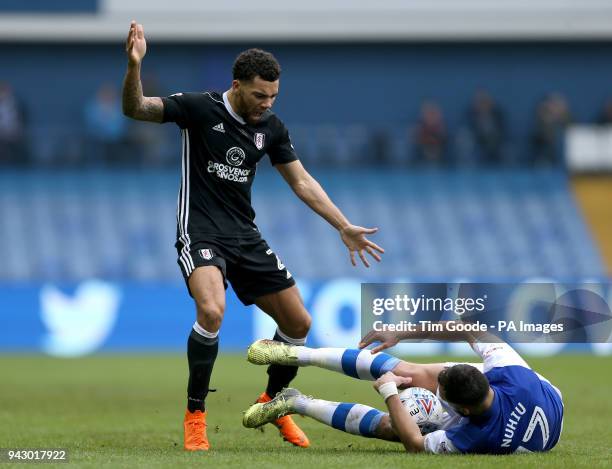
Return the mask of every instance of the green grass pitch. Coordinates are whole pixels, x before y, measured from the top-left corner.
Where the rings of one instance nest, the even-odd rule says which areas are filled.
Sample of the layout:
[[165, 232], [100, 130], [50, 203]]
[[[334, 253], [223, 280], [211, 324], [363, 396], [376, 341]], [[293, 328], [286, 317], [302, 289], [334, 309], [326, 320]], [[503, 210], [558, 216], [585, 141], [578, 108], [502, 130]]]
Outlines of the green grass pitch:
[[[210, 453], [191, 454], [182, 451], [182, 419], [184, 411], [186, 380], [186, 360], [180, 355], [104, 355], [80, 359], [64, 360], [35, 356], [0, 356], [0, 448], [64, 447], [69, 450], [69, 466], [88, 467], [175, 467], [200, 464], [212, 467], [262, 467], [347, 468], [424, 467], [428, 468], [481, 467], [509, 468], [612, 467], [612, 391], [612, 358], [581, 355], [529, 359], [531, 366], [563, 390], [566, 409], [563, 435], [557, 447], [550, 453], [506, 456], [454, 456], [410, 455], [403, 452], [400, 445], [344, 434], [306, 418], [295, 417], [310, 437], [312, 446], [308, 449], [296, 448], [282, 441], [273, 427], [267, 426], [264, 431], [244, 429], [241, 425], [241, 411], [248, 407], [262, 390], [266, 379], [265, 368], [248, 364], [242, 356], [220, 354], [211, 384], [219, 390], [208, 398]], [[360, 402], [380, 408], [385, 406], [368, 383], [323, 370], [305, 367], [293, 384], [305, 393], [336, 401]]]

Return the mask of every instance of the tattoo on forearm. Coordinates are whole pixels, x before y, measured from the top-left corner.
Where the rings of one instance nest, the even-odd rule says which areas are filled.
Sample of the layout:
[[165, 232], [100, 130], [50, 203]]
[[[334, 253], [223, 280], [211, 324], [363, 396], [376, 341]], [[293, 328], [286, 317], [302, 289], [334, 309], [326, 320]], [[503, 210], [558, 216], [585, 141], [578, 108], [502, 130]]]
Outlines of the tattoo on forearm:
[[142, 87], [138, 75], [132, 71], [128, 70], [124, 80], [123, 87], [122, 104], [124, 113], [128, 116], [134, 117], [136, 109], [137, 109], [142, 98]]
[[163, 104], [161, 98], [157, 97], [143, 97], [141, 80], [138, 73], [128, 70], [124, 81], [122, 101], [123, 109], [124, 114], [135, 119], [146, 121], [161, 123], [163, 118]]
[[142, 105], [139, 112], [139, 119], [149, 121], [161, 123], [163, 118], [163, 104], [161, 98], [157, 97], [144, 97]]

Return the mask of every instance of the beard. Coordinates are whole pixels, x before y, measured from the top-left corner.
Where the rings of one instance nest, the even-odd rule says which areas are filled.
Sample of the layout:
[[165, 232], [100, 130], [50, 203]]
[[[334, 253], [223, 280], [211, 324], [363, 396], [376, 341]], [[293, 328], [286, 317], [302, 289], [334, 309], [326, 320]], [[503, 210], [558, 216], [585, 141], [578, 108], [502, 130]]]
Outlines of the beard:
[[236, 113], [241, 117], [248, 123], [254, 125], [258, 123], [261, 119], [266, 110], [260, 110], [256, 107], [250, 107], [244, 98], [241, 89], [236, 95], [236, 102], [238, 109], [235, 109]]

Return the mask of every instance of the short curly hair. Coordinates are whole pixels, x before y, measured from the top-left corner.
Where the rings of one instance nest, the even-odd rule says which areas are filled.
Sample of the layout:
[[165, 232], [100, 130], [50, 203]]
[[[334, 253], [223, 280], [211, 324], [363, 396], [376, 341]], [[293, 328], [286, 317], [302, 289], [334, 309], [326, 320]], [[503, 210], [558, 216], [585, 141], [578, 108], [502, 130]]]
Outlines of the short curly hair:
[[279, 79], [281, 71], [280, 65], [274, 56], [269, 52], [259, 49], [253, 48], [244, 51], [240, 53], [233, 64], [232, 73], [235, 80], [251, 81], [257, 76], [261, 77], [263, 80], [273, 82]]
[[444, 390], [445, 398], [450, 403], [467, 406], [479, 406], [485, 399], [489, 391], [489, 383], [485, 375], [476, 368], [470, 365], [464, 364], [460, 364], [444, 369], [438, 376], [438, 383], [443, 386]]

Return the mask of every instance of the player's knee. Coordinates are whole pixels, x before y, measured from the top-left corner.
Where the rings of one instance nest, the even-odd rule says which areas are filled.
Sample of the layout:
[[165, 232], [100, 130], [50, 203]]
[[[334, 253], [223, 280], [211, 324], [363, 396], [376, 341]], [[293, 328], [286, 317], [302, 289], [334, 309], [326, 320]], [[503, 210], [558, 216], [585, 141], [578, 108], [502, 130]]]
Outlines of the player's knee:
[[198, 315], [197, 322], [202, 327], [207, 331], [212, 333], [216, 332], [220, 329], [222, 321], [223, 315], [216, 315], [206, 314], [204, 315]]
[[280, 330], [286, 335], [295, 339], [301, 339], [306, 337], [310, 329], [311, 323], [311, 317], [304, 309], [303, 313], [294, 315], [281, 317], [277, 322]]
[[219, 330], [223, 319], [224, 311], [224, 305], [220, 303], [208, 301], [202, 301], [200, 302], [196, 302], [197, 316], [197, 322], [206, 330], [210, 332], [215, 332]]
[[308, 313], [302, 320], [301, 337], [305, 337], [308, 333], [311, 327], [312, 319], [311, 317]]
[[312, 320], [309, 314], [306, 313], [303, 317], [296, 321], [292, 325], [292, 331], [290, 332], [291, 336], [297, 339], [306, 337], [310, 329]]

